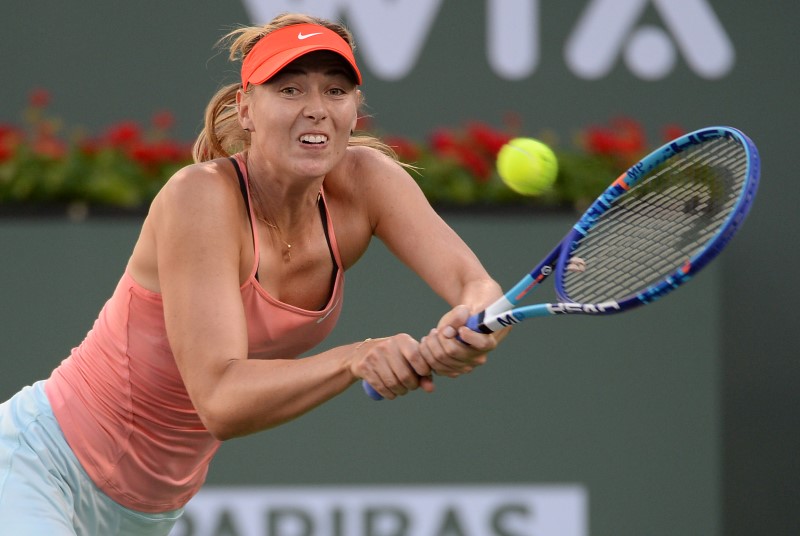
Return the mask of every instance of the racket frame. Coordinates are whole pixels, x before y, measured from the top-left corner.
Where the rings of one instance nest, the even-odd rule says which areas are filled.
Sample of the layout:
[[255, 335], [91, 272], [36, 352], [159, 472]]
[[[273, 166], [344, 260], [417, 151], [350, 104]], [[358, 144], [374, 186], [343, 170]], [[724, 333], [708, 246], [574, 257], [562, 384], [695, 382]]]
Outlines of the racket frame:
[[[753, 202], [758, 185], [760, 173], [760, 158], [754, 143], [742, 132], [732, 127], [718, 126], [696, 130], [665, 144], [642, 159], [617, 178], [590, 206], [561, 242], [529, 273], [500, 298], [482, 312], [472, 316], [466, 325], [475, 331], [489, 333], [515, 324], [529, 318], [563, 314], [585, 314], [598, 315], [619, 313], [659, 299], [690, 279], [719, 254], [739, 229]], [[704, 247], [673, 272], [659, 282], [649, 286], [640, 292], [621, 299], [595, 303], [578, 303], [569, 298], [563, 286], [564, 274], [577, 243], [585, 236], [603, 214], [612, 208], [615, 202], [661, 164], [692, 147], [722, 137], [731, 138], [743, 147], [747, 160], [745, 182], [733, 209], [714, 236], [706, 243]], [[518, 307], [518, 303], [554, 272], [556, 273], [555, 289], [559, 302], [538, 304]]]

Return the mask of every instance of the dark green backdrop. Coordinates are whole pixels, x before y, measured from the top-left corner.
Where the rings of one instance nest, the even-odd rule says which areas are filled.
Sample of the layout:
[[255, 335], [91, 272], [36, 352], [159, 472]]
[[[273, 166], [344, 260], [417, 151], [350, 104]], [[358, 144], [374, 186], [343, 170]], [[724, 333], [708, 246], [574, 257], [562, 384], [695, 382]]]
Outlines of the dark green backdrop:
[[[579, 483], [588, 489], [592, 534], [637, 535], [718, 534], [721, 495], [720, 352], [720, 270], [715, 267], [691, 283], [691, 292], [676, 293], [657, 306], [610, 318], [551, 318], [517, 329], [494, 355], [491, 364], [458, 381], [440, 379], [436, 395], [417, 394], [391, 403], [372, 403], [357, 386], [335, 401], [282, 428], [224, 444], [213, 464], [208, 484], [287, 485], [298, 484]], [[109, 221], [98, 219], [87, 222], [17, 220], [0, 223], [0, 241], [8, 255], [0, 270], [3, 283], [0, 344], [4, 355], [4, 373], [0, 379], [0, 396], [5, 399], [21, 385], [43, 377], [79, 341], [113, 288], [137, 233], [139, 220]], [[397, 332], [426, 333], [446, 306], [376, 241], [361, 262], [347, 274], [347, 292], [341, 322], [323, 347]], [[448, 218], [501, 282], [511, 283], [572, 224], [571, 216], [470, 216], [449, 214]]]
[[[708, 0], [735, 48], [735, 65], [722, 79], [704, 79], [693, 72], [679, 52], [674, 72], [657, 81], [640, 80], [619, 61], [609, 75], [597, 80], [582, 80], [566, 66], [564, 48], [589, 1], [531, 2], [539, 20], [538, 65], [530, 75], [513, 81], [500, 78], [487, 66], [485, 29], [490, 0], [444, 0], [434, 17], [419, 58], [406, 78], [384, 81], [365, 66], [365, 93], [377, 125], [384, 131], [421, 137], [438, 125], [456, 126], [474, 118], [498, 124], [509, 110], [520, 113], [530, 136], [550, 128], [566, 141], [582, 126], [625, 114], [643, 121], [651, 132], [673, 121], [689, 129], [719, 123], [735, 125], [751, 135], [761, 150], [764, 170], [756, 208], [721, 263], [687, 294], [649, 311], [606, 323], [659, 343], [653, 352], [604, 352], [599, 356], [584, 356], [571, 345], [588, 343], [573, 336], [561, 350], [567, 323], [580, 331], [600, 329], [588, 322], [556, 319], [550, 325], [515, 334], [515, 341], [490, 367], [461, 382], [446, 382], [435, 401], [414, 400], [378, 408], [363, 403], [355, 392], [314, 415], [262, 439], [279, 444], [311, 426], [327, 426], [335, 449], [344, 435], [376, 427], [378, 440], [420, 453], [413, 434], [396, 438], [391, 422], [413, 423], [437, 441], [472, 444], [473, 448], [510, 443], [515, 455], [472, 466], [463, 476], [437, 464], [415, 475], [386, 474], [387, 480], [489, 480], [489, 475], [528, 481], [573, 479], [589, 483], [593, 527], [622, 535], [615, 518], [640, 515], [644, 525], [671, 517], [699, 529], [664, 532], [737, 535], [794, 533], [799, 525], [797, 453], [800, 449], [797, 384], [800, 379], [794, 314], [788, 310], [800, 297], [792, 269], [800, 255], [792, 227], [798, 224], [798, 183], [793, 165], [800, 76], [795, 57], [800, 4], [793, 2], [752, 3], [744, 0]], [[0, 46], [5, 72], [0, 90], [0, 121], [18, 121], [31, 87], [48, 87], [64, 123], [95, 129], [126, 118], [145, 120], [160, 108], [175, 111], [182, 137], [196, 133], [205, 103], [220, 83], [235, 79], [235, 70], [211, 46], [231, 26], [248, 22], [248, 13], [238, 0], [7, 2], [0, 24]], [[23, 382], [46, 373], [69, 346], [79, 340], [124, 263], [137, 221], [78, 224], [0, 221], [2, 261], [2, 391], [5, 397]], [[491, 253], [513, 256], [488, 230], [510, 222], [460, 215], [456, 219], [500, 278], [508, 268], [488, 260]], [[382, 300], [370, 290], [368, 269], [358, 267], [351, 277], [350, 313]], [[260, 472], [237, 466], [233, 460], [253, 451], [246, 440], [227, 449], [220, 464], [232, 464], [222, 473], [261, 480]], [[480, 419], [481, 434], [471, 427], [446, 433], [436, 424], [464, 411], [463, 404]], [[568, 222], [537, 219], [533, 251], [538, 251]], [[653, 0], [647, 4], [635, 26], [669, 28]], [[348, 318], [336, 337], [371, 335], [377, 328]], [[341, 468], [300, 479], [306, 481], [337, 481], [339, 469], [358, 482], [368, 478]], [[264, 470], [264, 481], [289, 482], [288, 464]], [[664, 444], [674, 446], [672, 463], [688, 451], [683, 473], [665, 460]], [[430, 315], [403, 329], [423, 331], [441, 304], [426, 303]], [[689, 340], [700, 344], [700, 361], [678, 349]], [[369, 318], [387, 332], [398, 328], [398, 318]], [[616, 471], [602, 463], [632, 457], [635, 462]], [[525, 379], [536, 383], [502, 391], [495, 386]], [[682, 320], [690, 331], [662, 331], [664, 324], [677, 328]], [[600, 438], [603, 449], [577, 448]], [[534, 461], [521, 472], [517, 464], [523, 457]], [[643, 426], [643, 439], [625, 423]], [[298, 8], [331, 2], [293, 2]], [[379, 248], [374, 262], [386, 263]]]

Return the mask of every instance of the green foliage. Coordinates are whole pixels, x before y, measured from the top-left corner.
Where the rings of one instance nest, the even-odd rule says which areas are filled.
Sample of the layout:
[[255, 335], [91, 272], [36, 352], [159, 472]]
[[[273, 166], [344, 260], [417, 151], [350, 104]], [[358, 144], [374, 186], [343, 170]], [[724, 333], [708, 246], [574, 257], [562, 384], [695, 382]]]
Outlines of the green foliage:
[[[573, 142], [566, 146], [546, 131], [530, 134], [520, 127], [520, 121], [512, 116], [501, 130], [479, 122], [468, 122], [462, 128], [439, 128], [423, 142], [387, 135], [381, 137], [396, 150], [400, 160], [416, 167], [411, 172], [432, 204], [464, 207], [526, 205], [581, 208], [587, 205], [620, 173], [644, 154], [647, 149], [641, 125], [630, 119], [615, 119], [607, 126], [591, 126], [576, 135]], [[191, 145], [170, 139], [169, 132], [174, 120], [169, 112], [158, 112], [146, 127], [132, 121], [119, 122], [97, 137], [79, 135], [65, 136], [59, 121], [45, 114], [51, 97], [45, 90], [35, 90], [31, 95], [22, 126], [0, 123], [0, 204], [79, 204], [129, 208], [146, 207], [166, 180], [177, 170], [191, 162]], [[495, 158], [503, 144], [520, 135], [538, 138], [552, 147], [559, 160], [559, 174], [552, 190], [534, 198], [521, 196], [504, 185], [495, 170]], [[673, 137], [680, 132], [674, 126], [665, 132], [665, 137]], [[358, 130], [374, 133], [375, 129], [362, 122]]]

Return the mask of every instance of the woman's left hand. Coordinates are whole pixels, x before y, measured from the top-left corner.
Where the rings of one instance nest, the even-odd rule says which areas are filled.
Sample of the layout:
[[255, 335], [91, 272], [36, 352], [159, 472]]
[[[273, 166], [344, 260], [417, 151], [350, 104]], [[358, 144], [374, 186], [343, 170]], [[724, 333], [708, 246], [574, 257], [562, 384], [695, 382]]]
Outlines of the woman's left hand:
[[475, 367], [485, 364], [487, 360], [487, 353], [497, 347], [499, 340], [495, 333], [489, 334], [478, 333], [465, 326], [466, 322], [470, 315], [469, 310], [464, 304], [455, 307], [443, 316], [436, 327], [420, 340], [420, 353], [436, 374], [454, 378], [472, 371]]

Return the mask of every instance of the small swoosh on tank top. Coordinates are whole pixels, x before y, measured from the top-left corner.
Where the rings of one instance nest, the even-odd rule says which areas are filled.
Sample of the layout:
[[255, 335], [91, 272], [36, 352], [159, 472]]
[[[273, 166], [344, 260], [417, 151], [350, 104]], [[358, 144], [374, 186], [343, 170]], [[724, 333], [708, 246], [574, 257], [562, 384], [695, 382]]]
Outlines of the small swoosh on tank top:
[[326, 313], [316, 321], [317, 324], [321, 323], [326, 320], [331, 313], [335, 310], [339, 303], [339, 299], [337, 299], [337, 300], [331, 307], [327, 313]]

